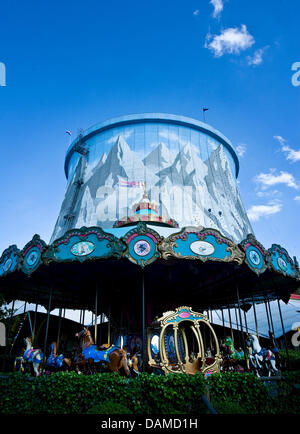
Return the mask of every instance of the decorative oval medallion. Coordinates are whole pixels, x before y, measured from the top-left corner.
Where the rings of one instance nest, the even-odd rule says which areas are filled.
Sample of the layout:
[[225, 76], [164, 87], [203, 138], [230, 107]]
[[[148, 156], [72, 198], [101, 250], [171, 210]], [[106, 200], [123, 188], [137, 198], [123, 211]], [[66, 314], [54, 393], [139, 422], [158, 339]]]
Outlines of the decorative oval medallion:
[[26, 258], [26, 262], [29, 267], [33, 267], [38, 261], [40, 257], [40, 251], [38, 250], [30, 250]]
[[151, 250], [151, 246], [149, 242], [145, 240], [141, 239], [134, 244], [133, 249], [135, 253], [139, 256], [145, 256], [149, 254]]
[[211, 243], [204, 241], [195, 241], [190, 244], [190, 249], [195, 253], [198, 255], [204, 256], [208, 256], [214, 253], [215, 251], [215, 247]]
[[249, 254], [249, 258], [252, 263], [256, 266], [258, 266], [261, 262], [261, 258], [259, 254], [256, 250], [252, 249], [254, 250], [250, 250]]
[[190, 317], [190, 313], [185, 311], [181, 312], [178, 316], [181, 318], [186, 318]]
[[89, 241], [80, 241], [72, 246], [71, 249], [71, 253], [76, 256], [85, 256], [90, 254], [94, 251], [96, 247], [95, 244]]
[[283, 258], [279, 257], [278, 257], [277, 261], [278, 265], [279, 266], [281, 270], [286, 271], [287, 269], [287, 264]]
[[7, 272], [11, 267], [13, 262], [11, 258], [8, 258], [4, 264], [3, 267], [4, 272]]

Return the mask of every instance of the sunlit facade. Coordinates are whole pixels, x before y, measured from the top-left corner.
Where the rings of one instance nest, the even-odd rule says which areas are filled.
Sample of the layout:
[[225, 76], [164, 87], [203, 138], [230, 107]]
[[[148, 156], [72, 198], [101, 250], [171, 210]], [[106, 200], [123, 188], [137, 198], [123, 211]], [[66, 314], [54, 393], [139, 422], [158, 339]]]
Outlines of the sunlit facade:
[[238, 242], [246, 237], [252, 230], [239, 194], [236, 181], [239, 169], [238, 158], [229, 140], [222, 134], [205, 123], [185, 117], [166, 114], [151, 113], [118, 117], [96, 125], [85, 131], [71, 143], [66, 155], [65, 168], [67, 179], [67, 190], [52, 237], [52, 241], [64, 234], [66, 230], [86, 226], [99, 226], [106, 230], [116, 226], [116, 222], [134, 215], [136, 205], [146, 193], [158, 215], [162, 216], [165, 220], [172, 219], [176, 221], [179, 227], [190, 226], [201, 226], [218, 229], [222, 234]]

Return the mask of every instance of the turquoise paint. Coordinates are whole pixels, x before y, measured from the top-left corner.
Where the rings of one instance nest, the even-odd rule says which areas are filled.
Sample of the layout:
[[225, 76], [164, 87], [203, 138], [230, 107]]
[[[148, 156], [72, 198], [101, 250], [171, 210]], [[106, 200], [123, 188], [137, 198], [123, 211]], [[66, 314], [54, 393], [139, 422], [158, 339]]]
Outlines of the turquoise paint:
[[[72, 236], [67, 244], [61, 244], [56, 248], [57, 252], [55, 252], [55, 256], [56, 260], [66, 261], [67, 260], [84, 260], [92, 258], [101, 258], [106, 257], [111, 255], [112, 250], [109, 244], [109, 240], [103, 239], [99, 240], [96, 234], [91, 234], [86, 237], [81, 237], [76, 235]], [[73, 246], [82, 241], [86, 242], [91, 243], [95, 246], [93, 251], [85, 255], [79, 256], [72, 254], [71, 250]]]
[[[288, 274], [289, 276], [293, 276], [294, 275], [294, 271], [292, 267], [285, 254], [280, 255], [278, 252], [274, 252], [272, 255], [272, 263], [274, 268], [278, 271], [282, 273], [282, 272]], [[286, 264], [286, 269], [279, 266], [278, 259], [280, 263], [280, 258], [282, 258]]]
[[[263, 256], [259, 250], [256, 247], [252, 246], [248, 248], [246, 252], [246, 256], [248, 260], [249, 265], [253, 268], [261, 270], [262, 269], [264, 265], [264, 261]], [[258, 265], [254, 264], [250, 257], [250, 253], [251, 251], [255, 251], [257, 253], [260, 258], [260, 262]]]
[[[176, 242], [177, 247], [174, 247], [174, 251], [179, 254], [183, 256], [188, 256], [201, 257], [201, 255], [196, 254], [190, 249], [190, 245], [192, 242], [199, 241], [199, 239], [196, 234], [191, 233], [188, 236], [187, 240], [177, 239]], [[225, 250], [229, 247], [227, 243], [218, 244], [214, 236], [208, 234], [203, 240], [213, 245], [215, 249], [214, 253], [203, 257], [215, 258], [220, 259], [224, 259], [231, 256], [231, 253]]]

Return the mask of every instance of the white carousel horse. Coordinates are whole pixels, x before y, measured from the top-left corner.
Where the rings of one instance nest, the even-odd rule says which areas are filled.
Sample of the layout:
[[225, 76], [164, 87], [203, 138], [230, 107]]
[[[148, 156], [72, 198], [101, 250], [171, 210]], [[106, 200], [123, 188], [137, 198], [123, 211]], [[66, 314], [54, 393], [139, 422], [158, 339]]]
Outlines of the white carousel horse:
[[41, 349], [34, 349], [32, 345], [32, 341], [30, 337], [28, 337], [24, 339], [26, 346], [25, 352], [21, 358], [21, 366], [20, 370], [23, 370], [23, 364], [30, 363], [32, 363], [33, 369], [36, 376], [39, 376], [41, 373], [41, 366], [43, 359], [43, 354]]
[[268, 378], [273, 374], [275, 375], [279, 375], [279, 371], [276, 366], [275, 356], [271, 350], [260, 347], [259, 341], [256, 335], [252, 334], [247, 337], [247, 345], [250, 349], [249, 354], [250, 362], [257, 376], [260, 377], [260, 371], [265, 367], [268, 371]]

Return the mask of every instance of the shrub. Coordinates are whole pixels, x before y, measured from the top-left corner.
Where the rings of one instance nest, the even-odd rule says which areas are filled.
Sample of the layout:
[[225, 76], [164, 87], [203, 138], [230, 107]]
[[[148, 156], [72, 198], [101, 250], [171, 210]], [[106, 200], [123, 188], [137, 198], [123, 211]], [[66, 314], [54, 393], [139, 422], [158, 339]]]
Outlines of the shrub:
[[0, 379], [0, 414], [80, 414], [96, 412], [106, 414], [184, 414], [192, 414], [197, 415], [208, 412], [201, 397], [208, 391], [212, 402], [218, 412], [235, 414], [242, 413], [299, 413], [300, 403], [299, 387], [300, 381], [300, 372], [284, 373], [284, 380], [276, 382], [275, 393], [270, 394], [271, 388], [252, 374], [226, 373], [214, 374], [205, 379], [203, 374], [189, 375], [172, 374], [165, 376], [144, 373], [133, 379], [128, 379], [112, 373], [105, 373], [87, 376], [74, 373], [63, 372], [33, 378], [20, 373], [11, 373]]
[[103, 403], [96, 405], [89, 409], [86, 413], [89, 414], [132, 414], [132, 412], [128, 408], [121, 404], [114, 401], [104, 401]]
[[238, 402], [231, 399], [222, 400], [218, 399], [217, 399], [212, 402], [213, 406], [219, 415], [220, 414], [247, 414], [247, 410]]
[[228, 400], [232, 403], [234, 403], [242, 408], [247, 413], [266, 413], [266, 403], [269, 398], [268, 391], [264, 384], [254, 375], [250, 373], [245, 373], [243, 374], [232, 372], [222, 373], [213, 375], [209, 377], [208, 381], [210, 394], [212, 402], [223, 403]]

